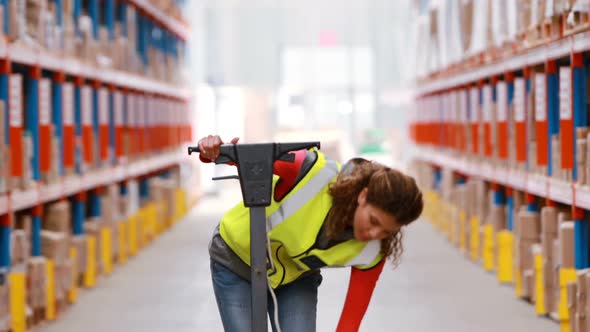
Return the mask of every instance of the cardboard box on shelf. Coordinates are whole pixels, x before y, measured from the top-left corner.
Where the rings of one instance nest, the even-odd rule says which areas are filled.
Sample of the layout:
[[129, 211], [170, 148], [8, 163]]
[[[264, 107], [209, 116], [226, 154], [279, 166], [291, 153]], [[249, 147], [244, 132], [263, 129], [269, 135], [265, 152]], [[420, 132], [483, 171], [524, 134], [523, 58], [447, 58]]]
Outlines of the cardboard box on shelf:
[[73, 281], [73, 265], [72, 260], [68, 259], [60, 264], [55, 266], [55, 273], [56, 295], [56, 300], [60, 301], [66, 299], [67, 293], [71, 288]]
[[27, 263], [27, 283], [28, 287], [27, 294], [28, 301], [26, 302], [34, 309], [44, 308], [46, 304], [46, 258], [41, 256], [39, 257], [31, 257]]
[[541, 226], [539, 213], [535, 212], [527, 211], [521, 211], [519, 214], [520, 231], [519, 235], [521, 239], [532, 240], [536, 242], [540, 241]]
[[4, 283], [0, 286], [0, 319], [10, 314], [10, 284], [8, 279], [6, 279]]
[[586, 281], [586, 276], [590, 270], [588, 269], [578, 270], [577, 288], [576, 299], [576, 307], [575, 322], [574, 331], [586, 331], [586, 317], [585, 313], [587, 305], [587, 293], [588, 291]]
[[574, 228], [575, 222], [565, 222], [560, 225], [559, 234], [559, 246], [560, 250], [559, 261], [561, 268], [575, 268], [574, 251]]
[[30, 243], [26, 233], [24, 230], [12, 230], [11, 235], [10, 252], [12, 264], [18, 264], [25, 263], [30, 256]]
[[507, 225], [506, 224], [506, 209], [504, 205], [495, 205], [490, 208], [490, 216], [491, 222], [494, 228], [494, 231], [497, 232], [506, 229]]
[[14, 228], [17, 230], [23, 230], [25, 233], [27, 239], [31, 239], [32, 237], [32, 216], [28, 214], [22, 214], [15, 218], [12, 219], [16, 221], [15, 222]]
[[87, 236], [83, 234], [79, 235], [74, 235], [72, 238], [71, 245], [76, 249], [77, 253], [77, 271], [81, 274], [86, 271], [87, 263], [87, 252], [88, 248], [87, 241]]
[[41, 251], [44, 256], [53, 261], [56, 265], [64, 262], [68, 259], [69, 251], [69, 236], [64, 233], [45, 230], [41, 230]]
[[521, 271], [529, 270], [530, 269], [534, 269], [534, 258], [532, 252], [532, 246], [539, 243], [534, 241], [525, 239], [520, 239], [518, 242], [518, 251], [520, 267]]
[[58, 202], [49, 204], [44, 217], [43, 228], [50, 231], [56, 232], [60, 232], [64, 233], [69, 236], [72, 232], [72, 223], [71, 206], [70, 202], [66, 200], [63, 200]]
[[556, 235], [558, 231], [558, 210], [554, 207], [550, 207], [546, 206], [541, 209], [541, 230], [543, 234], [547, 234]]
[[570, 327], [575, 327], [576, 325], [577, 302], [577, 283], [575, 282], [568, 282], [566, 288], [567, 286], [567, 304], [569, 312], [569, 317]]

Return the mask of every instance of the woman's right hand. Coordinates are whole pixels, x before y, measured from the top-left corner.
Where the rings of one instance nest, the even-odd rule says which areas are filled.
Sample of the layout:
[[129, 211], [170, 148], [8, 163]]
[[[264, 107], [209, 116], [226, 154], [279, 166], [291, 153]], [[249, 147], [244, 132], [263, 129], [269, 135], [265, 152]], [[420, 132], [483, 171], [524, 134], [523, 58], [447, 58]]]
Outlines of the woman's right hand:
[[[220, 145], [224, 144], [219, 135], [209, 135], [201, 139], [200, 139], [198, 143], [198, 147], [200, 152], [200, 156], [204, 159], [215, 161], [218, 157], [220, 153]], [[235, 137], [229, 142], [232, 144], [236, 144], [240, 138]]]

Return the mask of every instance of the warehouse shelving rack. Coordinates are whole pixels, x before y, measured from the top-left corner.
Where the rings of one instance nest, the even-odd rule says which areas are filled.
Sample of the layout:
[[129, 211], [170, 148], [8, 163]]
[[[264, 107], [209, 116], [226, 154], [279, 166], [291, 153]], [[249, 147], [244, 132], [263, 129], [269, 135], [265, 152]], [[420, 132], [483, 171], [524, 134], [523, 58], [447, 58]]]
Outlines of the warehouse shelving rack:
[[[494, 192], [494, 204], [512, 205], [512, 191], [524, 192], [529, 211], [540, 211], [535, 203], [539, 197], [547, 206], [564, 205], [571, 207], [572, 218], [575, 222], [575, 269], [580, 270], [590, 267], [590, 241], [587, 215], [590, 210], [590, 187], [579, 183], [577, 175], [576, 129], [588, 127], [588, 80], [590, 76], [588, 56], [590, 52], [590, 31], [577, 33], [527, 49], [476, 67], [461, 66], [434, 74], [429, 78], [420, 81], [416, 89], [416, 112], [410, 128], [412, 138], [416, 143], [417, 159], [433, 166], [435, 184], [440, 185], [441, 169], [450, 169], [457, 178], [473, 177], [485, 180]], [[554, 165], [551, 135], [560, 135], [560, 165]], [[557, 167], [570, 173], [570, 180], [561, 179], [554, 175]], [[509, 118], [513, 118], [514, 142], [508, 142]], [[529, 130], [536, 133], [536, 148], [529, 141]], [[534, 101], [530, 98], [533, 86], [540, 92]], [[513, 231], [513, 221], [509, 212], [508, 231]], [[511, 164], [508, 151], [513, 149], [515, 154]], [[496, 152], [492, 144], [492, 137], [496, 137]], [[575, 281], [575, 274], [570, 274], [569, 281]], [[490, 113], [494, 104], [494, 118]], [[467, 143], [467, 136], [471, 136], [471, 142]], [[536, 113], [530, 114], [533, 107]], [[532, 127], [527, 127], [528, 120]]]
[[[122, 195], [127, 193], [126, 181], [130, 179], [139, 179], [142, 198], [150, 195], [146, 179], [155, 175], [165, 175], [166, 171], [177, 166], [187, 158], [180, 147], [191, 140], [189, 109], [191, 93], [187, 88], [140, 75], [119, 70], [99, 68], [77, 59], [2, 41], [0, 43], [0, 99], [6, 103], [4, 140], [9, 147], [11, 156], [11, 176], [22, 176], [22, 134], [25, 129], [31, 133], [33, 145], [32, 174], [36, 184], [28, 190], [12, 189], [0, 196], [0, 270], [7, 272], [11, 269], [10, 242], [13, 212], [30, 209], [33, 219], [32, 256], [41, 256], [40, 235], [44, 203], [71, 198], [73, 211], [73, 234], [82, 234], [88, 203], [91, 215], [100, 215], [100, 194], [107, 185], [120, 184]], [[177, 57], [181, 51], [180, 47], [188, 38], [190, 30], [182, 23], [164, 13], [146, 0], [89, 0], [89, 16], [93, 18], [94, 38], [98, 38], [98, 27], [100, 23], [100, 10], [104, 10], [104, 23], [109, 31], [109, 37], [113, 41], [115, 21], [126, 23], [127, 17], [123, 13], [115, 18], [116, 6], [120, 6], [118, 12], [125, 13], [121, 8], [132, 5], [138, 13], [138, 51], [145, 65], [148, 60], [147, 53], [149, 48], [158, 48], [168, 56]], [[59, 181], [49, 184], [41, 180], [41, 173], [49, 167], [50, 129], [52, 125], [62, 151], [58, 157]], [[101, 160], [103, 165], [85, 170], [80, 163], [87, 158], [91, 161]], [[123, 133], [130, 133], [130, 156], [124, 156]], [[13, 331], [21, 331], [24, 309], [19, 313], [22, 317], [14, 317]], [[55, 0], [58, 26], [62, 21], [62, 0]], [[74, 0], [74, 18], [80, 17], [82, 10], [82, 1]], [[4, 33], [8, 31], [8, 11], [4, 10]], [[159, 29], [160, 39], [153, 37], [153, 29]], [[0, 4], [7, 8], [8, 0], [1, 0]], [[96, 138], [93, 142], [87, 134], [94, 134]], [[126, 35], [126, 24], [121, 24]]]

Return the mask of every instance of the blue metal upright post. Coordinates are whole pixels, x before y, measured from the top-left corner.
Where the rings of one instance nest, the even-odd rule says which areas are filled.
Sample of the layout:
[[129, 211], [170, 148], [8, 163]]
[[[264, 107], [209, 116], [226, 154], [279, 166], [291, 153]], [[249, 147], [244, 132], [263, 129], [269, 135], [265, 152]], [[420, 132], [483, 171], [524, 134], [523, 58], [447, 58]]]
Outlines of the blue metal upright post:
[[508, 188], [506, 188], [506, 199], [507, 221], [507, 230], [512, 231], [514, 227], [514, 201], [513, 190]]
[[99, 191], [99, 189], [94, 189], [90, 191], [89, 192], [89, 205], [90, 203], [89, 209], [90, 209], [89, 213], [91, 217], [100, 217], [101, 215], [101, 197]]
[[548, 138], [548, 159], [547, 176], [553, 176], [552, 150], [552, 136], [559, 134], [559, 77], [556, 60], [551, 60], [546, 63], [547, 91], [547, 106]]
[[54, 0], [56, 15], [56, 25], [61, 28], [63, 24], [63, 7], [62, 0]]
[[58, 140], [58, 161], [59, 175], [62, 176], [65, 174], [63, 153], [64, 149], [63, 139], [63, 125], [62, 90], [63, 92], [62, 85], [65, 79], [64, 75], [61, 73], [56, 73], [54, 81], [52, 85], [52, 106], [53, 110], [52, 115], [53, 124], [55, 132], [54, 133]]
[[8, 35], [9, 33], [9, 21], [10, 23], [9, 16], [9, 10], [5, 10], [8, 8], [8, 0], [0, 0], [3, 9], [3, 17], [4, 23], [3, 30], [5, 35]]
[[31, 242], [32, 248], [31, 255], [36, 257], [41, 256], [41, 231], [42, 219], [41, 221], [42, 215], [42, 206], [37, 206], [32, 209], [32, 238]]
[[114, 40], [115, 38], [114, 19], [115, 21], [115, 7], [114, 0], [105, 0], [105, 19], [108, 31], [109, 36], [109, 40]]
[[39, 84], [39, 80], [41, 76], [41, 71], [39, 67], [32, 67], [29, 72], [29, 76], [26, 81], [26, 121], [25, 121], [27, 129], [32, 137], [32, 177], [34, 181], [40, 181], [39, 145], [39, 118], [38, 114], [39, 102], [38, 90]]
[[[582, 53], [572, 53], [572, 60], [573, 90], [573, 110], [574, 128], [583, 128], [588, 126], [587, 103], [588, 99], [587, 94], [587, 75], [584, 61], [584, 57]], [[577, 269], [584, 269], [590, 266], [589, 255], [590, 248], [589, 237], [589, 228], [586, 211], [574, 207], [572, 213], [575, 220], [574, 228], [575, 238], [575, 261]], [[573, 180], [577, 180], [576, 146], [574, 146], [574, 157]], [[574, 132], [574, 144], [576, 144], [576, 136]]]
[[85, 219], [86, 203], [87, 194], [84, 192], [76, 194], [72, 202], [73, 204], [73, 235], [79, 235], [84, 234], [84, 227], [83, 227]]
[[[572, 55], [573, 95], [573, 110], [574, 128], [580, 128], [587, 127], [588, 123], [587, 112], [587, 91], [586, 70], [583, 61], [583, 56], [580, 52]], [[577, 180], [577, 162], [576, 149], [574, 145], [573, 181]], [[574, 144], [577, 144], [576, 136], [574, 133]]]
[[81, 0], [73, 0], [73, 19], [75, 23], [75, 29], [78, 37], [82, 36], [81, 35], [81, 31], [78, 22], [82, 12], [82, 5]]
[[0, 268], [5, 269], [9, 269], [11, 265], [11, 257], [10, 253], [11, 241], [11, 232], [12, 218], [10, 214], [6, 214], [0, 217]]
[[149, 189], [149, 184], [148, 179], [144, 177], [145, 178], [141, 178], [139, 182], [139, 188], [140, 200], [145, 200], [149, 199], [150, 194]]
[[589, 240], [590, 242], [589, 233], [590, 229], [588, 223], [588, 214], [581, 210], [579, 215], [575, 216], [574, 229], [574, 234], [575, 238], [574, 242], [575, 246], [575, 265], [576, 269], [584, 269], [590, 267], [589, 250]]
[[90, 1], [89, 14], [92, 20], [93, 32], [94, 39], [97, 40], [99, 39], [99, 28], [100, 24], [99, 20], [100, 16], [99, 9], [99, 0], [88, 0]]
[[0, 59], [0, 99], [4, 104], [5, 110], [4, 119], [4, 134], [5, 132], [4, 142], [10, 147], [10, 138], [9, 131], [10, 133], [9, 114], [8, 108], [9, 84], [9, 78], [11, 69], [10, 62], [6, 59]]
[[127, 37], [128, 33], [127, 28], [128, 21], [127, 12], [127, 6], [126, 2], [120, 1], [118, 5], [119, 5], [119, 20], [121, 23], [121, 33], [123, 37]]

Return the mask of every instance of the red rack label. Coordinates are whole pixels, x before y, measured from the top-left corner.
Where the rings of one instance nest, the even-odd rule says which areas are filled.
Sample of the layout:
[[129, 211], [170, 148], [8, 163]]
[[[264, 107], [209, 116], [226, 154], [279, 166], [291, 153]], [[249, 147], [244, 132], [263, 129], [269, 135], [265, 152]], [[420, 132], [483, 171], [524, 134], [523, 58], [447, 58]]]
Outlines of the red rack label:
[[15, 127], [22, 127], [23, 123], [23, 113], [22, 90], [22, 76], [19, 74], [11, 74], [9, 82], [10, 87], [9, 106], [9, 110], [10, 126]]
[[65, 125], [74, 125], [75, 120], [74, 119], [74, 89], [72, 83], [64, 83], [62, 87], [62, 105], [64, 117], [63, 120]]
[[51, 120], [51, 100], [50, 96], [51, 88], [51, 83], [49, 79], [41, 79], [39, 85], [39, 124], [43, 126], [44, 125], [46, 126], [50, 124]]
[[82, 120], [82, 124], [86, 126], [92, 126], [92, 92], [91, 87], [87, 86], [83, 86], [81, 90], [81, 102]]
[[535, 76], [535, 117], [536, 121], [544, 121], [547, 119], [546, 100], [546, 84], [545, 75], [538, 72]]
[[497, 92], [497, 115], [498, 121], [503, 122], [507, 121], [507, 84], [503, 81], [499, 81], [496, 86]]
[[560, 70], [559, 101], [560, 115], [560, 119], [565, 120], [570, 120], [572, 117], [571, 89], [571, 71], [570, 67], [561, 67]]

